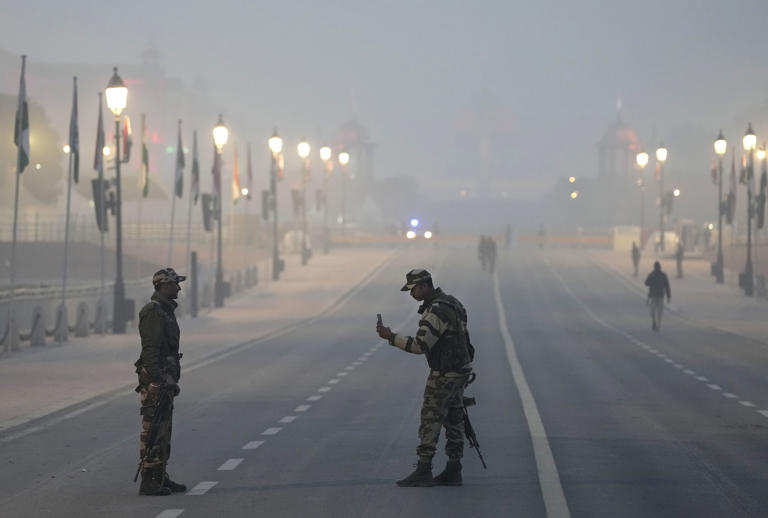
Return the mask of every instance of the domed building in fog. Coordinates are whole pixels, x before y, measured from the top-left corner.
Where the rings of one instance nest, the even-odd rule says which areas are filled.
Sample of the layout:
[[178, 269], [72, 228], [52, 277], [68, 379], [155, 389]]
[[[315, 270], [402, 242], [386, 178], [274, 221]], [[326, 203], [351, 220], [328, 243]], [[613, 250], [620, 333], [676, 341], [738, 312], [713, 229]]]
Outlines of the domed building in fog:
[[600, 178], [618, 178], [628, 176], [634, 164], [636, 154], [639, 150], [639, 145], [636, 133], [630, 126], [623, 121], [621, 114], [621, 100], [617, 104], [617, 116], [615, 122], [607, 127], [598, 143], [598, 170]]

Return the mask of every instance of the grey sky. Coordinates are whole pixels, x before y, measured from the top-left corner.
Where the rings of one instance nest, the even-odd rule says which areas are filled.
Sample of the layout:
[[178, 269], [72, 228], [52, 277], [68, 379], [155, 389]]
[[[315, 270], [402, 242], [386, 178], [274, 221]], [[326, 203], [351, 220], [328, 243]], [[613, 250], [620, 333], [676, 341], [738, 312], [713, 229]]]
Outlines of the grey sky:
[[[765, 104], [768, 69], [758, 61], [768, 39], [768, 3], [759, 1], [539, 2], [360, 1], [208, 2], [47, 2], [4, 2], [0, 31], [0, 48], [30, 55], [30, 60], [120, 63], [134, 62], [150, 41], [161, 53], [170, 74], [191, 81], [200, 74], [207, 79], [214, 101], [242, 126], [252, 127], [252, 138], [261, 138], [276, 124], [290, 133], [316, 134], [319, 127], [328, 133], [353, 115], [368, 127], [377, 145], [376, 170], [379, 176], [402, 174], [424, 177], [468, 175], [485, 166], [492, 176], [546, 183], [567, 173], [596, 176], [595, 145], [606, 124], [614, 120], [616, 97], [623, 97], [625, 119], [635, 127], [642, 142], [649, 142], [652, 126], [670, 147], [670, 167], [706, 174], [711, 155], [711, 141], [721, 125], [729, 137], [740, 136], [751, 117], [759, 137], [768, 130], [765, 109], [752, 116], [750, 109]], [[685, 133], [702, 135], [701, 155], [675, 156], [675, 139], [685, 139]], [[488, 161], [478, 164], [480, 133], [486, 131], [491, 142]]]

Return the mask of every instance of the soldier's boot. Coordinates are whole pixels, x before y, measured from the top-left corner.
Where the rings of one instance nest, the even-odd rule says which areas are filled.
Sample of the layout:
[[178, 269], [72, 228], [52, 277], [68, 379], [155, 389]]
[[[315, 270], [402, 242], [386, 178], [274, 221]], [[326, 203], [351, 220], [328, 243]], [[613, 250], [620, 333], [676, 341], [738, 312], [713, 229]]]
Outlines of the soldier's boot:
[[143, 496], [167, 496], [171, 494], [171, 490], [168, 488], [163, 486], [164, 476], [163, 470], [152, 469], [148, 469], [141, 472], [142, 479], [139, 491], [139, 494]]
[[173, 481], [166, 472], [164, 475], [163, 487], [170, 489], [174, 493], [183, 492], [187, 492], [187, 486]]
[[396, 482], [399, 487], [431, 487], [437, 484], [436, 483], [432, 475], [432, 468], [431, 463], [419, 461], [415, 470], [407, 477]]
[[459, 460], [449, 460], [446, 465], [445, 469], [433, 478], [437, 485], [446, 486], [460, 486], [463, 484], [461, 472], [462, 468], [461, 464]]

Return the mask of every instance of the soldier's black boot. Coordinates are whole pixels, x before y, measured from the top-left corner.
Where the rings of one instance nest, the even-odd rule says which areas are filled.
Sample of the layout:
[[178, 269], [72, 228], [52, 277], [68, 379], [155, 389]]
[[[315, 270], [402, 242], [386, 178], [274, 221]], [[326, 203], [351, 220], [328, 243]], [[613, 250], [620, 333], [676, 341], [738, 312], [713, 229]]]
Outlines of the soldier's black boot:
[[173, 481], [166, 472], [164, 475], [163, 487], [170, 489], [174, 493], [183, 492], [187, 492], [187, 486]]
[[168, 488], [163, 486], [164, 476], [163, 470], [150, 469], [142, 471], [141, 475], [142, 479], [139, 491], [139, 494], [143, 496], [167, 496], [171, 494], [171, 490]]
[[463, 484], [461, 472], [462, 468], [461, 464], [459, 460], [449, 460], [446, 465], [445, 469], [441, 473], [434, 477], [435, 485], [448, 486], [460, 486]]
[[418, 462], [416, 469], [407, 477], [396, 482], [399, 487], [430, 487], [436, 484], [432, 474], [431, 463], [423, 462]]

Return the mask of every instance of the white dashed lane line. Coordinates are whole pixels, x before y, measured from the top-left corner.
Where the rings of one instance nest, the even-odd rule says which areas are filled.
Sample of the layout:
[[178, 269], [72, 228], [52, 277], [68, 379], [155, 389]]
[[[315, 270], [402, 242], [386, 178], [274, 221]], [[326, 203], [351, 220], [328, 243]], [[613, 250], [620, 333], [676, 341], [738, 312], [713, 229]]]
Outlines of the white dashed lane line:
[[336, 376], [343, 377], [348, 375], [348, 372], [340, 372], [336, 374]]
[[296, 418], [296, 416], [286, 416], [279, 420], [281, 421], [278, 422], [285, 424], [293, 422]]
[[294, 412], [306, 412], [310, 407], [311, 409], [311, 405], [298, 405], [294, 410]]
[[718, 385], [714, 384], [707, 384], [707, 387], [713, 390], [717, 391], [721, 391], [722, 389], [723, 388]]
[[252, 450], [256, 449], [261, 446], [265, 442], [263, 441], [251, 441], [242, 447], [243, 450]]
[[160, 514], [158, 514], [156, 518], [176, 518], [181, 515], [184, 511], [183, 509], [170, 509], [162, 511]]
[[757, 412], [765, 417], [768, 417], [768, 410], [758, 410]]
[[275, 435], [279, 433], [282, 429], [281, 427], [271, 427], [262, 432], [262, 435]]
[[322, 392], [324, 393], [330, 391], [332, 387], [326, 386], [322, 387], [321, 386], [318, 390], [318, 392]]
[[724, 392], [723, 394], [722, 392], [722, 396], [730, 399], [738, 398], [738, 396], [732, 393], [728, 392]]
[[203, 481], [198, 484], [186, 493], [187, 496], [194, 496], [203, 495], [219, 483], [216, 481]]
[[218, 468], [218, 471], [230, 471], [236, 469], [239, 464], [243, 462], [244, 458], [233, 458], [229, 459]]
[[753, 403], [749, 401], [739, 401], [739, 405], [740, 404], [746, 407], [754, 407], [757, 406]]
[[339, 379], [335, 378], [328, 381], [328, 384], [337, 384], [341, 381]]

